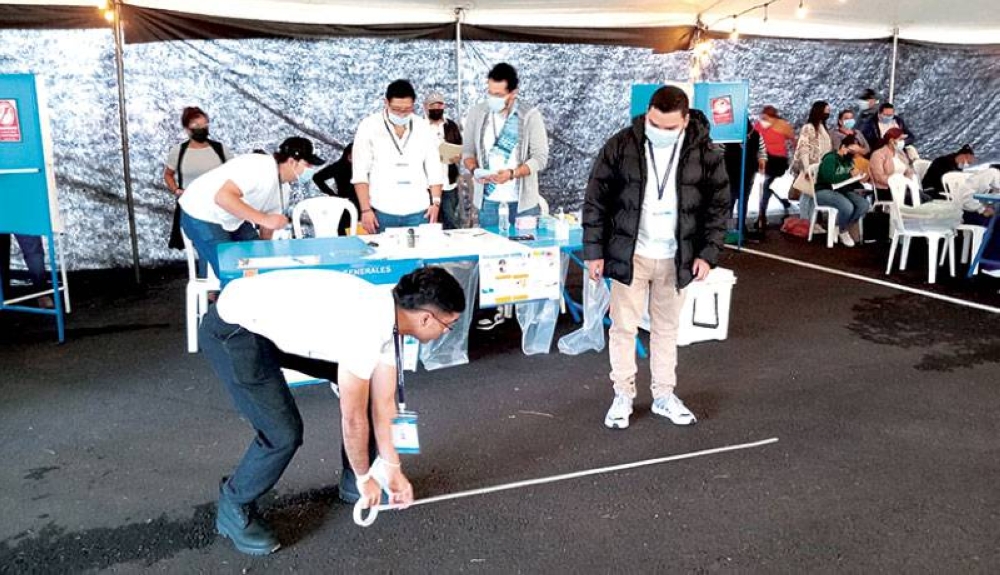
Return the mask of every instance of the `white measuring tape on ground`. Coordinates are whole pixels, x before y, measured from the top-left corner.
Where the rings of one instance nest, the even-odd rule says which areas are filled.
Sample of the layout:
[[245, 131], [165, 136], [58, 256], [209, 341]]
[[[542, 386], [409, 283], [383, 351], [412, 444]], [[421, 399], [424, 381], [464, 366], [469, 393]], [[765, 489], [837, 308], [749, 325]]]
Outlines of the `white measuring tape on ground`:
[[[416, 500], [410, 507], [515, 489], [589, 476], [609, 473], [721, 453], [758, 447], [778, 442], [778, 437], [765, 440], [710, 449], [600, 468], [529, 480], [520, 481], [496, 486], [465, 491]], [[356, 524], [365, 527], [373, 525], [380, 511], [400, 509], [398, 505], [384, 504], [369, 508], [363, 507], [363, 501], [359, 501], [355, 504], [353, 516]], [[365, 516], [364, 511], [370, 512]]]

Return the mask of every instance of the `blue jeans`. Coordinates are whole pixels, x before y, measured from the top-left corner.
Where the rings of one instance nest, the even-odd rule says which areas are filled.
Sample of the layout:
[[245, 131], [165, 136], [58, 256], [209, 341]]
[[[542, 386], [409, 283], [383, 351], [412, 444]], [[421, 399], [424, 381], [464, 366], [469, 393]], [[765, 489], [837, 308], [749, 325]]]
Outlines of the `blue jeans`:
[[428, 222], [428, 220], [425, 216], [426, 211], [423, 211], [405, 215], [398, 215], [388, 214], [373, 208], [379, 226], [378, 231], [383, 231], [388, 228], [407, 227], [415, 227]]
[[439, 220], [443, 225], [443, 229], [448, 230], [461, 228], [461, 218], [459, 212], [459, 194], [457, 188], [453, 190], [446, 190], [442, 192], [440, 210]]
[[250, 241], [259, 239], [258, 233], [250, 222], [244, 222], [239, 228], [231, 232], [224, 229], [221, 225], [197, 219], [190, 216], [182, 210], [181, 217], [181, 227], [194, 246], [200, 258], [210, 264], [217, 277], [220, 277], [218, 255], [218, 246], [224, 243], [240, 241]]
[[[483, 228], [496, 228], [499, 224], [499, 206], [500, 202], [496, 202], [484, 199], [482, 207], [479, 213], [479, 226]], [[512, 230], [514, 227], [517, 215], [539, 215], [541, 212], [539, 205], [523, 212], [518, 213], [518, 202], [508, 203], [509, 217], [508, 217]]]
[[[42, 237], [29, 235], [13, 234], [20, 247], [22, 254], [33, 288], [38, 291], [44, 291], [47, 287], [45, 268], [45, 256]], [[9, 287], [10, 275], [10, 234], [0, 234], [0, 277], [2, 277], [4, 290]]]
[[820, 206], [835, 207], [838, 211], [837, 225], [841, 232], [845, 232], [849, 225], [860, 220], [870, 210], [870, 205], [866, 199], [856, 192], [843, 193], [831, 190], [816, 190], [816, 203]]
[[276, 484], [302, 442], [303, 424], [299, 412], [280, 368], [278, 348], [268, 339], [257, 335], [237, 325], [229, 324], [221, 319], [214, 304], [204, 316], [199, 332], [199, 342], [214, 371], [224, 383], [237, 409], [253, 427], [254, 437], [236, 469], [223, 485], [224, 493], [230, 501], [241, 505], [253, 502]]

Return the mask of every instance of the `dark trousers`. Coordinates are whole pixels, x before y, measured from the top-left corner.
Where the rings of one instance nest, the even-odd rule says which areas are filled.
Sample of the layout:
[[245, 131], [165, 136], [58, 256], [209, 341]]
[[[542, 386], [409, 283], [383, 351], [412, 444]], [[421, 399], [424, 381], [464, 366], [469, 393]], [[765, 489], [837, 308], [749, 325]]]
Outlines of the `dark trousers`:
[[[43, 237], [15, 234], [14, 236], [19, 244], [34, 290], [42, 291], [47, 288], [45, 264], [45, 254], [43, 246]], [[2, 288], [5, 293], [9, 291], [10, 283], [10, 234], [0, 234], [0, 277], [3, 281]]]
[[461, 220], [459, 212], [459, 194], [457, 186], [455, 189], [442, 191], [439, 220], [442, 224], [443, 229], [448, 230], [461, 228]]
[[[767, 209], [770, 199], [773, 194], [771, 185], [776, 178], [781, 176], [787, 171], [789, 166], [787, 158], [779, 156], [768, 155], [765, 172], [765, 176], [762, 185], [759, 207], [759, 219], [766, 219]], [[779, 198], [783, 205], [787, 208], [787, 199]]]
[[200, 326], [199, 343], [214, 370], [228, 390], [238, 411], [250, 422], [255, 435], [241, 461], [223, 487], [224, 495], [233, 502], [241, 505], [253, 502], [276, 484], [302, 442], [303, 426], [300, 414], [280, 369], [279, 352], [272, 342], [237, 325], [228, 324], [219, 317], [215, 306], [211, 306]]
[[[338, 364], [284, 353], [279, 351], [281, 366], [298, 371], [318, 379], [323, 379], [333, 382], [337, 381]], [[341, 480], [341, 488], [352, 494], [356, 494], [356, 474], [349, 461], [343, 441], [341, 445], [342, 471]], [[378, 454], [373, 421], [371, 402], [369, 401], [368, 409], [369, 429], [368, 449], [370, 462], [374, 461]]]

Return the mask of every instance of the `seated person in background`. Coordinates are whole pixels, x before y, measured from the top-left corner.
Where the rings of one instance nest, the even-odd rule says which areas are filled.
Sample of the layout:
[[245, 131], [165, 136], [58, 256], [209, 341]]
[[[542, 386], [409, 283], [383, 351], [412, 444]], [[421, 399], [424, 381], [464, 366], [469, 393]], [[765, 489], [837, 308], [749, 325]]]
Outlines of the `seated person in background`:
[[917, 179], [910, 160], [903, 150], [905, 145], [906, 135], [898, 128], [893, 128], [885, 133], [880, 146], [872, 155], [870, 159], [870, 174], [877, 198], [881, 201], [891, 201], [888, 182], [889, 177], [895, 174], [903, 174], [907, 179], [910, 192], [905, 199], [907, 205], [912, 205], [912, 194], [918, 194], [922, 203], [932, 200], [930, 196], [922, 193], [920, 183]]
[[858, 235], [857, 223], [869, 210], [871, 204], [858, 192], [863, 189], [860, 181], [836, 189], [832, 186], [862, 175], [854, 167], [854, 155], [861, 154], [861, 148], [852, 134], [843, 138], [837, 150], [826, 154], [821, 160], [815, 184], [815, 199], [818, 206], [833, 207], [837, 209], [837, 224], [840, 231], [839, 239], [844, 246], [853, 247], [856, 243], [851, 234]]
[[[994, 166], [988, 169], [977, 172], [966, 179], [957, 190], [955, 201], [960, 202], [963, 210], [963, 223], [981, 226], [987, 226], [994, 215], [994, 207], [983, 204], [974, 198], [974, 194], [1000, 193], [1000, 168]], [[983, 252], [983, 259], [1000, 260], [1000, 230], [995, 230]], [[985, 264], [980, 268], [994, 275], [1000, 274], [1000, 270], [989, 264]]]
[[[293, 137], [285, 140], [273, 155], [247, 154], [239, 156], [205, 174], [190, 184], [180, 199], [182, 229], [192, 242], [200, 257], [208, 261], [215, 273], [219, 276], [218, 246], [222, 243], [270, 238], [274, 231], [283, 229], [290, 223], [283, 213], [282, 184], [294, 181], [307, 182], [312, 178], [315, 167], [326, 162], [314, 154], [312, 142], [304, 138]], [[254, 224], [262, 228], [259, 236]]]
[[871, 147], [873, 152], [883, 145], [885, 135], [889, 130], [898, 129], [904, 134], [905, 142], [903, 147], [914, 144], [916, 139], [912, 132], [907, 127], [906, 123], [902, 117], [896, 114], [893, 104], [886, 102], [880, 105], [876, 116], [870, 117], [858, 127]]
[[976, 160], [972, 147], [966, 144], [957, 152], [940, 156], [932, 161], [925, 174], [922, 183], [924, 190], [933, 190], [932, 194], [935, 199], [944, 199], [942, 178], [946, 173], [964, 170]]
[[869, 144], [862, 133], [856, 127], [856, 122], [854, 112], [848, 109], [844, 109], [838, 114], [837, 127], [830, 135], [833, 150], [837, 150], [843, 138], [849, 135], [854, 135], [858, 145], [862, 151], [861, 153], [866, 157], [870, 155], [871, 151]]
[[[357, 194], [351, 181], [353, 174], [352, 156], [353, 150], [353, 141], [345, 147], [342, 155], [337, 161], [327, 165], [318, 171], [313, 178], [315, 185], [324, 193], [330, 196], [346, 199], [352, 203], [360, 216], [360, 206]], [[343, 230], [349, 226], [349, 216], [345, 213], [338, 226], [337, 230]], [[333, 178], [336, 189], [331, 188], [327, 182]]]

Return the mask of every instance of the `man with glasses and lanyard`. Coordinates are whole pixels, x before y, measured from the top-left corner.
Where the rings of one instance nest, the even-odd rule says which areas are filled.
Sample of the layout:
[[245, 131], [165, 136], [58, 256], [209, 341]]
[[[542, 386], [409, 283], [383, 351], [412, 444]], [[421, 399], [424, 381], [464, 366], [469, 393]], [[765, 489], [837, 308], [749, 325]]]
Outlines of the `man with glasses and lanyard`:
[[[397, 415], [396, 394], [402, 387], [397, 368], [402, 336], [412, 336], [425, 344], [449, 332], [465, 307], [465, 295], [459, 283], [444, 268], [425, 267], [403, 276], [391, 291], [352, 275], [329, 270], [284, 270], [237, 279], [226, 285], [217, 302], [205, 315], [200, 330], [200, 344], [214, 371], [223, 381], [239, 412], [252, 426], [255, 436], [235, 471], [221, 481], [216, 528], [243, 553], [265, 556], [281, 546], [256, 509], [255, 502], [276, 484], [303, 440], [303, 422], [281, 370], [286, 353], [328, 367], [336, 363], [342, 416], [344, 470], [341, 479], [342, 500], [363, 499], [361, 506], [370, 507], [380, 503], [384, 484], [391, 503], [405, 506], [413, 501], [413, 490], [404, 473], [392, 436], [392, 422]], [[387, 476], [383, 485], [371, 476], [377, 460]]]
[[414, 115], [415, 91], [407, 80], [397, 80], [388, 85], [385, 95], [385, 109], [362, 120], [355, 135], [353, 153], [353, 175], [352, 179], [361, 209], [360, 219], [365, 230], [371, 234], [393, 227], [409, 227], [438, 221], [444, 177], [441, 169], [438, 139], [426, 119]]

